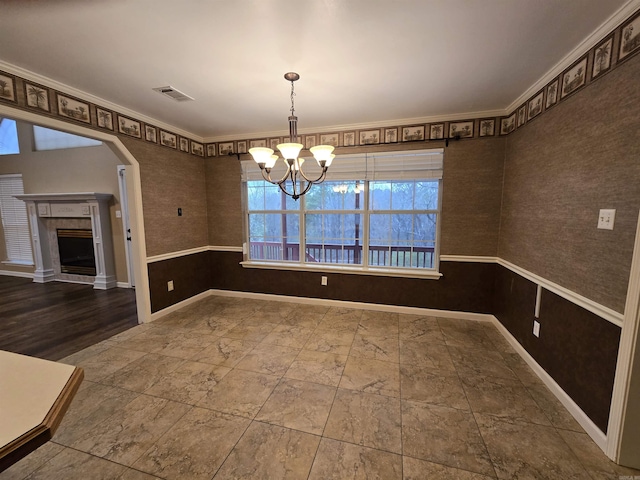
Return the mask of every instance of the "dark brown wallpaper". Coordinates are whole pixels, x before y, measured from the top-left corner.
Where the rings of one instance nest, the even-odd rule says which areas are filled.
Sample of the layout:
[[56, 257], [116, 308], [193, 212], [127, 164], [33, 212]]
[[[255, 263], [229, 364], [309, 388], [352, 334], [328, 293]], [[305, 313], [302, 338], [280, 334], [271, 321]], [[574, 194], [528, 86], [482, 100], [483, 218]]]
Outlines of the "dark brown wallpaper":
[[[493, 298], [492, 292], [494, 264], [453, 262], [441, 262], [442, 279], [436, 280], [346, 274], [324, 273], [244, 268], [239, 264], [242, 260], [242, 254], [233, 252], [210, 252], [212, 279], [212, 288], [217, 289], [338, 300], [450, 310], [480, 313], [491, 313]], [[321, 286], [321, 275], [328, 276], [328, 286]]]
[[[196, 254], [183, 256], [167, 260], [149, 263], [148, 267], [150, 291], [151, 311], [156, 312], [184, 300], [210, 289], [211, 273], [208, 267], [208, 251]], [[169, 292], [166, 284], [172, 279], [174, 283], [174, 290]]]
[[[194, 248], [208, 245], [208, 229], [205, 160], [196, 156], [186, 155], [171, 149], [122, 136], [121, 140], [140, 164], [147, 255], [151, 256]], [[178, 216], [178, 208], [182, 208], [182, 216]]]
[[[640, 96], [640, 56], [636, 56], [562, 103], [507, 137], [507, 150], [504, 178], [504, 187], [498, 256], [619, 312], [623, 312], [640, 200]], [[595, 229], [600, 208], [616, 208], [615, 227], [613, 231]]]
[[606, 433], [612, 394], [621, 328], [548, 291], [543, 289], [539, 319], [541, 325], [539, 338], [532, 335], [536, 295], [536, 285], [504, 267], [497, 266], [495, 280], [495, 315], [499, 320], [528, 352], [602, 431]]

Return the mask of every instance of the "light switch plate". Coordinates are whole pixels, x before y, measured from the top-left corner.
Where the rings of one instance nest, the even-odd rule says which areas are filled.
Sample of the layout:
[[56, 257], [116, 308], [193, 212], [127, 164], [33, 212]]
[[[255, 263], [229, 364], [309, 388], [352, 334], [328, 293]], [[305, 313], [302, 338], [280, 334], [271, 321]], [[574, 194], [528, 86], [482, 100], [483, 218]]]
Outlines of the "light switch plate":
[[599, 213], [597, 229], [602, 229], [613, 230], [614, 226], [615, 215], [616, 209], [601, 209]]
[[534, 320], [533, 325], [533, 335], [537, 337], [539, 337], [540, 333], [540, 324], [539, 322]]

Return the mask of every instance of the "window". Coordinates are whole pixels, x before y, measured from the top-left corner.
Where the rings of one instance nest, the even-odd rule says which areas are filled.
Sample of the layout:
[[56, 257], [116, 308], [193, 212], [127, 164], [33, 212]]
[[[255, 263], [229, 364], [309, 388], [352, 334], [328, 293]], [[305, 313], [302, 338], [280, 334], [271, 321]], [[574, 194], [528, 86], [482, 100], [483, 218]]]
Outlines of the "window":
[[38, 126], [33, 126], [35, 146], [35, 151], [52, 150], [83, 147], [96, 146], [102, 145], [103, 142], [85, 137], [67, 133]]
[[[438, 267], [437, 248], [439, 209], [442, 169], [442, 149], [425, 151], [361, 155], [335, 158], [326, 181], [313, 187], [297, 201], [286, 195], [276, 186], [264, 181], [254, 161], [243, 162], [243, 172], [246, 189], [246, 213], [248, 237], [247, 266], [264, 265], [310, 269], [317, 268], [335, 268], [382, 273], [391, 272], [426, 276], [436, 273]], [[278, 177], [278, 173], [272, 172], [272, 178]]]
[[15, 198], [14, 195], [20, 195], [24, 193], [22, 175], [0, 175], [0, 212], [6, 247], [7, 257], [6, 262], [18, 264], [33, 265], [33, 259], [26, 206], [24, 202]]
[[20, 154], [16, 123], [15, 121], [7, 118], [0, 118], [0, 155], [16, 154]]

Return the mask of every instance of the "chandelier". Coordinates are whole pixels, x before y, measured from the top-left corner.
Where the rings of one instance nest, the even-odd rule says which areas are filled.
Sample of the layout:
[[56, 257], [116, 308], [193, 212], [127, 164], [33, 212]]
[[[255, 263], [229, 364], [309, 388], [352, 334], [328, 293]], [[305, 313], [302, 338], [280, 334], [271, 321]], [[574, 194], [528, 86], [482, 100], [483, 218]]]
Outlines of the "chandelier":
[[[260, 168], [264, 179], [274, 185], [278, 185], [281, 190], [295, 200], [308, 192], [312, 185], [321, 183], [325, 180], [327, 171], [335, 155], [333, 153], [334, 147], [330, 145], [320, 145], [309, 148], [321, 169], [320, 175], [314, 179], [310, 179], [302, 169], [304, 159], [298, 157], [304, 145], [298, 143], [297, 126], [297, 120], [294, 107], [294, 82], [300, 78], [299, 73], [289, 72], [283, 76], [286, 80], [291, 82], [291, 114], [288, 118], [289, 122], [289, 143], [282, 143], [277, 145], [286, 166], [286, 171], [283, 177], [275, 180], [271, 178], [271, 171], [279, 158], [271, 148], [261, 147], [250, 148], [249, 152]], [[287, 184], [291, 182], [291, 190], [287, 190]]]

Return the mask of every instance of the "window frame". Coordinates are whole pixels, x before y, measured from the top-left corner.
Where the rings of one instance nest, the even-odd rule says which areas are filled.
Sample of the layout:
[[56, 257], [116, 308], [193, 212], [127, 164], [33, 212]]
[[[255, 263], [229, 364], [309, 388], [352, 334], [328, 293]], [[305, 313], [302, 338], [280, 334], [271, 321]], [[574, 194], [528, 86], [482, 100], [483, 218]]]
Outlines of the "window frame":
[[[15, 150], [10, 150], [6, 147], [0, 146], [0, 156], [9, 155], [20, 155], [20, 144], [17, 130], [17, 124], [16, 120], [9, 118], [4, 117], [0, 117], [0, 130], [2, 127], [2, 125], [6, 120], [9, 130], [4, 133], [10, 135], [11, 139], [10, 146], [15, 146]], [[3, 137], [0, 135], [0, 139]]]
[[[249, 210], [248, 191], [248, 182], [245, 178], [242, 183], [242, 189], [244, 229], [243, 258], [241, 265], [245, 268], [249, 268], [354, 274], [433, 279], [439, 279], [442, 275], [439, 270], [440, 262], [440, 247], [443, 182], [441, 178], [418, 178], [392, 181], [424, 181], [437, 182], [438, 186], [437, 210], [372, 210], [376, 213], [405, 214], [434, 214], [436, 218], [436, 232], [432, 268], [416, 267], [372, 266], [369, 261], [370, 249], [369, 240], [369, 222], [372, 211], [370, 207], [370, 182], [383, 180], [362, 178], [357, 179], [363, 183], [364, 201], [363, 207], [358, 211], [354, 209], [346, 210], [309, 210], [306, 205], [305, 196], [299, 198], [300, 206], [298, 210]], [[310, 212], [320, 214], [352, 214], [357, 212], [362, 215], [361, 235], [362, 243], [362, 264], [325, 263], [316, 263], [306, 262], [306, 224], [307, 216]], [[258, 213], [299, 214], [299, 248], [300, 254], [298, 260], [263, 260], [250, 258], [250, 244], [249, 215]]]
[[80, 148], [86, 148], [99, 147], [104, 144], [101, 140], [97, 140], [92, 138], [66, 132], [38, 125], [32, 125], [33, 147], [33, 152], [42, 152]]

